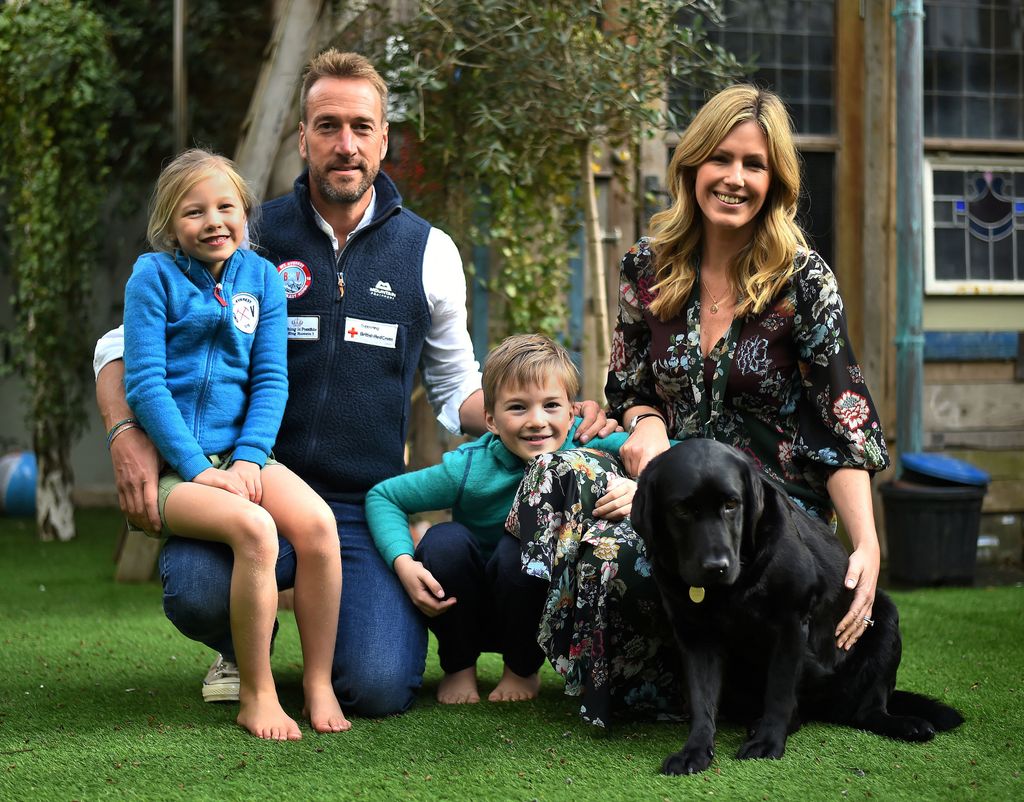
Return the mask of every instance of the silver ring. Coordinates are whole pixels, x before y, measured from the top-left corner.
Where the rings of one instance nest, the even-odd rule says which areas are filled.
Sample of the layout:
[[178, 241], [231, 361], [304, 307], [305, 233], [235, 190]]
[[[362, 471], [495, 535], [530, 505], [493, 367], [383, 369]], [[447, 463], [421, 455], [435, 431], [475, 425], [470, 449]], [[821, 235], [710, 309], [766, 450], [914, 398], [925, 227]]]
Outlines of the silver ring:
[[868, 617], [864, 617], [862, 620], [865, 627], [870, 627], [874, 626], [875, 622], [874, 620]]

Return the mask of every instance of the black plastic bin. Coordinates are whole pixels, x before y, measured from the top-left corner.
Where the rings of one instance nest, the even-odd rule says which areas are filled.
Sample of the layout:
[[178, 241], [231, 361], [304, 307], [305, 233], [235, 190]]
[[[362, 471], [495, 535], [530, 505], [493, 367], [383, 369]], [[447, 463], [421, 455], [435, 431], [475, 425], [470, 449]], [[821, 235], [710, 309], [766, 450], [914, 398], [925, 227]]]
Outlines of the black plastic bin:
[[918, 453], [902, 455], [901, 462], [903, 471], [899, 479], [878, 487], [883, 501], [887, 545], [889, 577], [893, 582], [920, 586], [943, 585], [970, 585], [974, 580], [982, 505], [989, 480], [987, 473], [967, 463], [939, 454]]

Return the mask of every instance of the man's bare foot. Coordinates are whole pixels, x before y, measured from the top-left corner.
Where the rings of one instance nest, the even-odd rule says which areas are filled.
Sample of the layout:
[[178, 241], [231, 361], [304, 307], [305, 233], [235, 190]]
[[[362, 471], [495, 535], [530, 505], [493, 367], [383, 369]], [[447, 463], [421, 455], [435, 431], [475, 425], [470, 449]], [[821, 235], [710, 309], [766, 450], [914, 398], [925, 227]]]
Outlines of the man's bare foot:
[[535, 673], [525, 677], [515, 673], [506, 665], [502, 677], [498, 684], [488, 696], [488, 700], [494, 702], [510, 702], [530, 700], [538, 697], [540, 682], [539, 673]]
[[443, 704], [456, 704], [477, 703], [480, 699], [476, 679], [476, 668], [473, 666], [453, 673], [446, 674], [439, 684], [437, 691], [437, 701]]
[[243, 694], [240, 699], [240, 709], [236, 720], [239, 725], [245, 728], [253, 735], [259, 738], [273, 740], [300, 740], [302, 735], [297, 723], [284, 712], [275, 694]]
[[324, 687], [313, 687], [305, 690], [306, 703], [303, 712], [303, 716], [308, 718], [314, 730], [320, 733], [328, 733], [346, 731], [351, 728], [351, 724], [344, 715], [332, 687], [328, 684]]

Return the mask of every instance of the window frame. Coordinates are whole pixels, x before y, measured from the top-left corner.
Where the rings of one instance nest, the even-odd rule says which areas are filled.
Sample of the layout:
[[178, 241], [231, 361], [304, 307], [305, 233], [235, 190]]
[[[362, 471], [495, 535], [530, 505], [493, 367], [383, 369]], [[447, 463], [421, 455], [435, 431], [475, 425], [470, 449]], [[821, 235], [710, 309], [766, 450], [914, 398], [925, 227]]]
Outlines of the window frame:
[[[935, 273], [934, 211], [933, 170], [940, 169], [1015, 171], [1024, 179], [1024, 157], [1000, 157], [969, 154], [925, 154], [923, 168], [923, 194], [924, 272], [924, 291], [926, 295], [937, 296], [1024, 296], [1024, 278], [1017, 280], [981, 280], [973, 279], [955, 280], [937, 279]], [[1020, 229], [1019, 247], [1024, 247], [1024, 229]]]

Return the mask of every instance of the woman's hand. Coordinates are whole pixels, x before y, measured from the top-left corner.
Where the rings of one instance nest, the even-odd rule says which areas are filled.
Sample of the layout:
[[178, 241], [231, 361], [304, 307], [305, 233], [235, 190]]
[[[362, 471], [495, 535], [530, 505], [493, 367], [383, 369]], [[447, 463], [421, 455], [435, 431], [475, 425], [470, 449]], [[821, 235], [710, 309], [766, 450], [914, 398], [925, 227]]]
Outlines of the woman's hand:
[[634, 480], [622, 477], [614, 477], [609, 480], [606, 493], [597, 500], [594, 510], [595, 517], [614, 522], [620, 521], [629, 516], [633, 499], [637, 486]]
[[847, 574], [845, 580], [846, 587], [854, 589], [854, 597], [849, 610], [836, 628], [837, 647], [848, 650], [853, 646], [870, 625], [879, 574], [880, 556], [877, 544], [873, 547], [866, 545], [854, 550], [849, 557]]
[[853, 546], [844, 583], [847, 588], [855, 590], [849, 611], [836, 627], [837, 646], [849, 651], [870, 625], [880, 566], [880, 549], [874, 522], [869, 474], [864, 469], [840, 468], [833, 473], [826, 483], [828, 492], [838, 515], [850, 537]]
[[418, 609], [429, 617], [435, 617], [441, 614], [456, 603], [456, 598], [443, 599], [444, 591], [430, 571], [425, 568], [421, 562], [414, 560], [409, 554], [401, 554], [394, 561], [394, 569], [408, 595]]
[[649, 461], [668, 449], [670, 445], [664, 421], [657, 417], [647, 417], [640, 421], [620, 449], [619, 457], [630, 476], [638, 477]]
[[262, 499], [261, 468], [257, 464], [243, 460], [236, 460], [228, 467], [227, 471], [234, 474], [241, 479], [244, 485], [248, 499], [255, 504], [260, 504]]
[[576, 432], [575, 438], [582, 446], [595, 437], [605, 437], [618, 429], [618, 424], [615, 419], [607, 418], [604, 410], [594, 401], [585, 400], [573, 404], [573, 414], [582, 418], [581, 422]]

